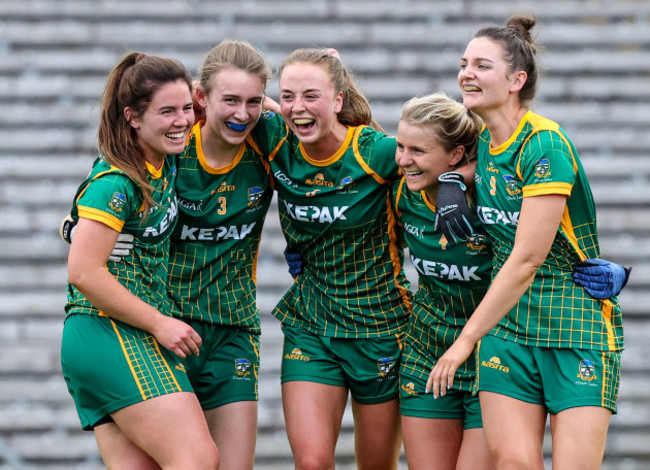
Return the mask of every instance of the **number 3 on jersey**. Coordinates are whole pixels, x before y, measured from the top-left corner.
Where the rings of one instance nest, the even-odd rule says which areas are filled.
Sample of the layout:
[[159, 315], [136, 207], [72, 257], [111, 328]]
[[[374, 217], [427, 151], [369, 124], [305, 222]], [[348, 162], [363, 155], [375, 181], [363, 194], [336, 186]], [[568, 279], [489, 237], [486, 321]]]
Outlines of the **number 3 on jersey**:
[[217, 209], [217, 213], [220, 215], [225, 215], [227, 211], [226, 204], [226, 198], [224, 197], [219, 197], [218, 201], [219, 205]]

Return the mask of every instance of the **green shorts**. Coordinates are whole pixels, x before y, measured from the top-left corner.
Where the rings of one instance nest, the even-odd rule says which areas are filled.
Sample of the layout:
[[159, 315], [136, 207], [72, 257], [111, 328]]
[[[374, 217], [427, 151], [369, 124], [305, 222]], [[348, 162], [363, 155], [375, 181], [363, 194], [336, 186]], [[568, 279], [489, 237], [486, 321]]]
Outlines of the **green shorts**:
[[569, 408], [583, 406], [596, 406], [608, 409], [615, 413], [620, 376], [620, 362], [621, 352], [614, 352], [569, 348], [544, 348], [525, 346], [492, 336], [486, 336], [479, 343], [479, 353], [478, 390], [498, 393], [530, 403], [544, 405], [552, 415]]
[[434, 419], [457, 419], [463, 421], [464, 429], [483, 428], [479, 398], [470, 391], [451, 389], [444, 396], [434, 399], [432, 393], [424, 394], [428, 375], [412, 374], [407, 369], [402, 367], [399, 374], [400, 384], [400, 415], [407, 416]]
[[401, 353], [401, 345], [399, 337], [361, 339], [335, 338], [314, 335], [305, 329], [283, 326], [284, 339], [281, 382], [298, 381], [307, 381], [349, 388], [352, 397], [358, 402], [364, 404], [379, 404], [398, 398], [399, 394], [398, 383], [398, 370]]
[[189, 378], [201, 405], [204, 410], [212, 409], [226, 404], [242, 401], [258, 401], [258, 376], [260, 360], [259, 351], [260, 344], [258, 335], [236, 327], [229, 327], [196, 321], [187, 321], [203, 339], [199, 356], [190, 356], [185, 360]]
[[112, 421], [110, 414], [124, 407], [166, 394], [182, 391], [193, 391], [187, 376], [184, 362], [173, 353], [160, 345], [153, 336], [142, 330], [102, 316], [75, 314], [67, 317], [64, 324], [61, 351], [61, 362], [62, 370], [69, 392], [74, 400], [82, 426], [87, 431], [98, 425]]

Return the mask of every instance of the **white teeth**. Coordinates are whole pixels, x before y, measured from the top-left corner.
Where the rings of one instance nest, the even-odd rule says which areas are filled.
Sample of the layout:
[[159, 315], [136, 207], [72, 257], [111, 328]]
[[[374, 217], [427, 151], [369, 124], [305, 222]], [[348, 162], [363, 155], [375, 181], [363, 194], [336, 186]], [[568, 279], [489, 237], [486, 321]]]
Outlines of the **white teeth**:
[[182, 132], [178, 133], [170, 133], [166, 134], [166, 136], [172, 139], [180, 139], [184, 137], [184, 133]]
[[410, 176], [416, 176], [422, 174], [422, 172], [420, 171], [405, 171], [405, 175]]
[[300, 119], [294, 119], [293, 123], [294, 122], [297, 125], [306, 125], [311, 123], [315, 120], [312, 119], [302, 118]]

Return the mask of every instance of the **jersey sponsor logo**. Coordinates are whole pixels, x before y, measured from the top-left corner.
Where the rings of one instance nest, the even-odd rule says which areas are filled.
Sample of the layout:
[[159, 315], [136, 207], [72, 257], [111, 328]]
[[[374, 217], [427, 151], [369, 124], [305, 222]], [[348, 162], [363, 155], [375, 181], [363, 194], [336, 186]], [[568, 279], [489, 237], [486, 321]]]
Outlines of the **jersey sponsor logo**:
[[111, 203], [110, 201], [109, 206], [113, 211], [117, 212], [121, 212], [127, 200], [125, 195], [119, 192], [115, 192], [112, 196], [111, 199]]
[[247, 192], [248, 196], [248, 207], [257, 206], [261, 201], [264, 192], [262, 188], [258, 186], [248, 188]]
[[283, 203], [289, 216], [295, 220], [305, 222], [331, 223], [336, 220], [348, 220], [344, 214], [350, 206], [317, 207], [312, 205], [308, 206], [302, 206], [293, 204], [283, 200]]
[[308, 356], [303, 355], [301, 349], [298, 348], [294, 348], [290, 353], [285, 354], [285, 359], [291, 360], [304, 361], [306, 362], [310, 361], [310, 357]]
[[439, 262], [420, 259], [415, 257], [411, 253], [411, 259], [412, 263], [418, 272], [423, 275], [451, 280], [466, 281], [464, 282], [481, 280], [481, 277], [476, 274], [479, 266], [465, 266], [449, 265]]
[[503, 181], [504, 181], [507, 193], [511, 196], [514, 196], [521, 193], [521, 188], [519, 188], [516, 179], [512, 175], [506, 174], [502, 176]]
[[181, 197], [178, 197], [178, 202], [180, 206], [189, 211], [197, 212], [201, 212], [203, 209], [202, 204], [203, 206], [203, 200], [197, 201], [192, 201], [185, 199]]
[[307, 197], [313, 197], [321, 190], [319, 189], [314, 189], [314, 190], [306, 192], [305, 195]]
[[292, 178], [290, 178], [279, 170], [274, 173], [274, 177], [279, 181], [294, 189], [295, 189], [299, 186], [290, 179]]
[[323, 173], [319, 173], [315, 175], [313, 179], [309, 179], [305, 180], [305, 183], [310, 185], [328, 187], [333, 187], [334, 183], [330, 181], [325, 180]]
[[425, 227], [417, 227], [411, 224], [406, 223], [405, 225], [404, 223], [404, 230], [408, 233], [418, 238], [422, 238], [424, 237]]
[[190, 227], [184, 224], [182, 227], [180, 238], [181, 240], [196, 241], [213, 241], [230, 239], [239, 240], [246, 238], [251, 233], [257, 222], [250, 223], [239, 226], [231, 225], [233, 226], [201, 227]]
[[415, 389], [415, 385], [411, 382], [409, 382], [409, 383], [401, 385], [401, 389], [407, 394], [409, 395], [416, 396], [418, 395], [418, 393]]
[[238, 376], [244, 377], [250, 374], [251, 362], [244, 358], [235, 359], [235, 371]]
[[505, 373], [509, 373], [510, 370], [509, 367], [502, 365], [501, 362], [500, 358], [496, 356], [492, 356], [489, 361], [485, 361], [485, 360], [481, 362], [481, 366], [486, 367], [500, 371]]
[[211, 192], [211, 196], [217, 193], [230, 192], [234, 192], [236, 188], [235, 185], [228, 185], [224, 180], [219, 186], [219, 187]]
[[[171, 227], [178, 214], [178, 203], [176, 198], [174, 196], [174, 199], [170, 201], [170, 204], [165, 214], [160, 221], [157, 226], [150, 226], [145, 229], [143, 233], [143, 237], [155, 237], [160, 235], [164, 233]], [[154, 210], [158, 210], [157, 206], [156, 208], [151, 208]]]
[[579, 364], [579, 371], [577, 375], [578, 378], [583, 381], [590, 382], [597, 379], [597, 378], [593, 361], [582, 359]]
[[514, 212], [501, 210], [499, 209], [483, 206], [477, 206], [477, 214], [480, 220], [484, 224], [516, 225], [517, 225], [520, 212], [518, 211]]
[[550, 162], [547, 158], [543, 158], [538, 160], [535, 164], [535, 176], [540, 179], [548, 179], [551, 175]]

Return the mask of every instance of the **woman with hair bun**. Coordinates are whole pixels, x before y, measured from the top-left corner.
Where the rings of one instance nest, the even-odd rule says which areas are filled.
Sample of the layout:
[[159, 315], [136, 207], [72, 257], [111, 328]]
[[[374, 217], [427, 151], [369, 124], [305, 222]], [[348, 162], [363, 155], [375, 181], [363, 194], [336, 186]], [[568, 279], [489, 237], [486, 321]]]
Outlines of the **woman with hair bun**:
[[458, 76], [464, 105], [482, 118], [486, 125], [479, 138], [476, 183], [477, 213], [493, 243], [494, 265], [492, 284], [451, 348], [437, 361], [427, 385], [434, 395], [443, 396], [454, 382], [454, 373], [478, 345], [478, 387], [488, 448], [497, 468], [544, 469], [542, 448], [546, 419], [550, 415], [554, 468], [598, 469], [603, 458], [609, 421], [616, 408], [623, 340], [622, 315], [616, 298], [602, 300], [590, 296], [583, 287], [573, 282], [572, 270], [586, 259], [600, 257], [596, 224], [595, 207], [589, 185], [576, 150], [562, 128], [556, 123], [532, 112], [529, 106], [535, 95], [538, 71], [535, 45], [529, 33], [536, 23], [533, 16], [513, 16], [504, 27], [488, 27], [478, 31], [465, 49]]

